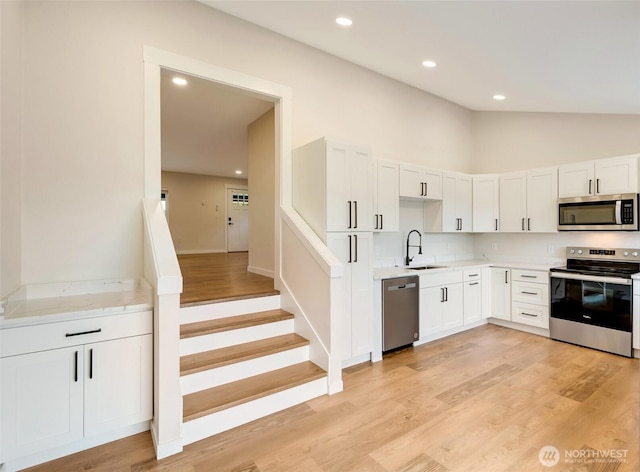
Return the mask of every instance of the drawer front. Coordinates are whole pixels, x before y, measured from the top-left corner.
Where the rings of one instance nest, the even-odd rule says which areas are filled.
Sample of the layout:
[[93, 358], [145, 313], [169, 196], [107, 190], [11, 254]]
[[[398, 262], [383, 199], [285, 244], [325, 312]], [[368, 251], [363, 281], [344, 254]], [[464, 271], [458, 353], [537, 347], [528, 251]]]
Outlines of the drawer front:
[[463, 271], [463, 278], [464, 282], [474, 281], [478, 281], [481, 280], [482, 268], [478, 267], [479, 268], [471, 269], [467, 269]]
[[549, 329], [549, 310], [547, 306], [534, 305], [525, 303], [513, 302], [512, 307], [511, 320], [520, 323], [545, 329]]
[[512, 285], [512, 300], [522, 302], [548, 306], [549, 300], [548, 285], [544, 284], [514, 281]]
[[420, 275], [420, 288], [426, 288], [445, 285], [448, 285], [462, 282], [463, 276], [462, 271], [458, 270], [452, 271], [447, 271], [431, 274]]
[[549, 273], [544, 271], [529, 270], [517, 269], [512, 269], [512, 280], [517, 281], [529, 282], [540, 283], [548, 284], [549, 280]]
[[152, 333], [153, 320], [152, 311], [107, 316], [77, 320], [42, 324], [16, 328], [9, 328], [0, 330], [0, 357], [5, 357], [102, 341], [126, 337]]

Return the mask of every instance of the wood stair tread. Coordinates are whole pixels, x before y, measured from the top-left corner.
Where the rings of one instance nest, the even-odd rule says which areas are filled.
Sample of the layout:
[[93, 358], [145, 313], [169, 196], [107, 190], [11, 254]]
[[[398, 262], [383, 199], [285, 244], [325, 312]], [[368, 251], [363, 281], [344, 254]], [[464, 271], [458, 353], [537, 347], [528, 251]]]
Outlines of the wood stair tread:
[[312, 362], [308, 361], [287, 367], [201, 391], [183, 396], [183, 421], [189, 421], [260, 398], [298, 386], [326, 376], [326, 372]]
[[180, 362], [180, 370], [182, 376], [188, 375], [260, 357], [308, 345], [310, 344], [308, 340], [294, 333], [293, 333], [260, 340], [209, 351], [189, 355], [181, 357]]
[[186, 324], [181, 326], [180, 331], [180, 339], [222, 332], [285, 320], [293, 319], [294, 315], [282, 309], [275, 309], [266, 311], [216, 319]]

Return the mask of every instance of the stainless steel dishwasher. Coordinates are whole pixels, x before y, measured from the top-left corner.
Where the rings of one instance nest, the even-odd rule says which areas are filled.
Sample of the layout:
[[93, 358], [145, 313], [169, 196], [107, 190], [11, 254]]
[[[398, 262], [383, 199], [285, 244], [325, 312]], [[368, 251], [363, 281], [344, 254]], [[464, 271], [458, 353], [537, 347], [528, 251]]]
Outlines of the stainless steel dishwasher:
[[419, 334], [419, 276], [410, 276], [383, 280], [383, 352], [413, 343], [418, 340]]

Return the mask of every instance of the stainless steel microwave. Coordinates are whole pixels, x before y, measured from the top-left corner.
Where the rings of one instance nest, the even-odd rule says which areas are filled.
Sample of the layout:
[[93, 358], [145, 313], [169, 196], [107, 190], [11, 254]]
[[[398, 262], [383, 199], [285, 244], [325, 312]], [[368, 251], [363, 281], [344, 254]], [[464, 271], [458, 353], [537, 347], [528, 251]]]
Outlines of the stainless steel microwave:
[[616, 195], [601, 195], [558, 199], [558, 230], [565, 231], [635, 231], [639, 230], [638, 221], [638, 194], [618, 194]]

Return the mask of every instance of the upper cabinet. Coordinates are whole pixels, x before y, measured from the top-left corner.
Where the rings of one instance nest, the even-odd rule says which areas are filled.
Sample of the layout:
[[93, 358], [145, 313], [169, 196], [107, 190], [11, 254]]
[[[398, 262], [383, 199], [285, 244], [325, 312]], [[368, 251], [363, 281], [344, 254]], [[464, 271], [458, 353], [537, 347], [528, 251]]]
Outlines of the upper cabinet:
[[399, 230], [399, 163], [390, 161], [377, 160], [374, 167], [374, 232], [394, 232]]
[[559, 167], [559, 198], [595, 195], [607, 195], [625, 193], [638, 193], [639, 172], [638, 165], [639, 154], [619, 157], [564, 165]]
[[472, 178], [470, 175], [451, 172], [443, 172], [442, 183], [442, 201], [431, 202], [427, 201], [424, 205], [424, 223], [426, 232], [471, 232], [472, 228]]
[[500, 176], [500, 219], [499, 228], [501, 232], [557, 232], [558, 167], [553, 167], [551, 168], [537, 169], [529, 171], [504, 174]]
[[373, 167], [370, 148], [343, 144], [333, 140], [322, 138], [294, 150], [293, 155], [293, 206], [317, 234], [326, 241], [326, 233], [333, 231], [372, 231], [374, 226], [373, 199]]
[[401, 198], [424, 200], [430, 199], [435, 200], [442, 200], [442, 171], [414, 165], [404, 164], [400, 164], [400, 182], [399, 193]]
[[473, 175], [473, 195], [472, 200], [473, 232], [495, 232], [499, 230], [499, 175]]

